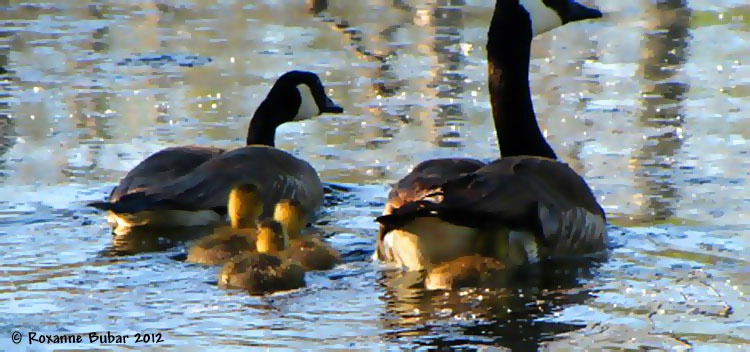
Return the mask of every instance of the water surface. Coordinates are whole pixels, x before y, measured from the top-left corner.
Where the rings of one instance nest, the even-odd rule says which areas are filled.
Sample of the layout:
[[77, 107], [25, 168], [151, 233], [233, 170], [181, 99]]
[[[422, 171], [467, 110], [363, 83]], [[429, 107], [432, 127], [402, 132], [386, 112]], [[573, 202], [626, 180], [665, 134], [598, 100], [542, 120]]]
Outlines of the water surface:
[[[748, 187], [750, 122], [750, 7], [742, 0], [595, 1], [608, 16], [599, 21], [571, 24], [538, 37], [533, 43], [532, 86], [539, 121], [558, 155], [586, 178], [611, 219], [611, 258], [600, 265], [560, 266], [503, 290], [430, 293], [404, 288], [399, 278], [369, 260], [377, 235], [373, 217], [381, 213], [389, 185], [423, 159], [444, 156], [472, 156], [488, 160], [498, 155], [487, 95], [484, 45], [493, 2], [488, 0], [374, 1], [126, 1], [88, 2], [65, 0], [50, 2], [9, 1], [0, 16], [0, 243], [6, 250], [0, 261], [0, 346], [4, 349], [56, 347], [11, 345], [10, 332], [79, 333], [110, 331], [119, 333], [162, 332], [165, 346], [234, 349], [240, 347], [363, 349], [370, 350], [450, 346], [476, 348], [494, 346], [515, 349], [593, 349], [746, 350], [750, 340], [748, 251], [750, 247]], [[276, 77], [291, 68], [318, 71], [333, 97], [347, 113], [280, 127], [276, 145], [312, 162], [325, 181], [350, 188], [332, 193], [319, 229], [346, 260], [333, 271], [308, 274], [309, 288], [260, 298], [221, 290], [215, 285], [216, 269], [177, 261], [192, 233], [137, 233], [113, 238], [102, 215], [84, 206], [87, 201], [104, 199], [119, 179], [147, 155], [165, 147], [189, 143], [230, 147], [241, 146], [250, 117]]]

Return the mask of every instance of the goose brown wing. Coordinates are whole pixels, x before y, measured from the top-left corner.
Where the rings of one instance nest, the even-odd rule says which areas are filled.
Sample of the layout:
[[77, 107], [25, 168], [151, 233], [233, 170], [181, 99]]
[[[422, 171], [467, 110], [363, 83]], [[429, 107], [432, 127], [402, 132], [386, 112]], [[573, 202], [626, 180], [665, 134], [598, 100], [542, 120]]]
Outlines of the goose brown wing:
[[472, 205], [466, 195], [460, 195], [460, 188], [446, 189], [446, 199], [448, 194], [455, 195], [451, 200], [451, 208], [462, 206], [480, 214], [485, 213], [491, 216], [490, 221], [502, 221], [513, 216], [513, 209], [519, 209], [524, 216], [518, 217], [522, 229], [532, 230], [547, 248], [549, 256], [564, 256], [597, 252], [606, 249], [606, 215], [585, 180], [566, 164], [547, 158], [522, 156], [499, 159], [476, 172], [484, 184], [480, 189], [488, 194], [483, 197], [478, 197]]
[[594, 214], [604, 216], [603, 212], [585, 181], [566, 164], [548, 158], [522, 156], [499, 159], [481, 168], [472, 174], [446, 182], [440, 187], [444, 200], [443, 205], [451, 207], [465, 207], [470, 211], [497, 213], [511, 210], [519, 205], [534, 202], [553, 204], [561, 210], [568, 210], [573, 207], [581, 207]]
[[191, 172], [166, 184], [130, 193], [119, 199], [110, 210], [119, 213], [133, 213], [149, 210], [185, 210], [194, 211], [226, 208], [229, 191], [238, 183], [254, 183], [259, 186], [261, 195], [264, 201], [264, 216], [270, 216], [276, 202], [284, 198], [297, 199], [307, 211], [312, 212], [322, 203], [323, 191], [319, 178], [312, 166], [284, 151], [264, 146], [248, 146], [223, 153], [200, 166]]
[[219, 155], [225, 151], [222, 148], [194, 146], [180, 146], [167, 148], [152, 154], [140, 163], [127, 174], [113, 190], [110, 195], [110, 202], [116, 201], [124, 195], [139, 189], [157, 186], [178, 178], [192, 171], [202, 164], [214, 157]]
[[399, 205], [392, 208], [389, 214], [379, 217], [377, 221], [387, 225], [401, 226], [416, 217], [433, 216], [457, 225], [471, 227], [483, 227], [485, 223], [499, 220], [506, 221], [519, 218], [530, 207], [535, 205], [533, 194], [525, 191], [524, 181], [513, 173], [513, 163], [497, 161], [480, 167], [471, 172], [449, 175], [445, 174], [429, 183], [422, 182], [418, 191]]
[[[389, 216], [394, 210], [399, 208], [406, 204], [410, 204], [421, 200], [435, 189], [450, 180], [475, 171], [486, 164], [476, 159], [464, 158], [441, 158], [428, 160], [420, 163], [407, 175], [396, 183], [393, 187], [388, 196], [388, 200], [383, 213], [384, 216]], [[387, 224], [381, 223], [377, 240], [377, 248], [380, 258], [383, 258], [382, 249], [383, 251], [382, 241], [387, 232], [391, 229]]]
[[484, 163], [478, 160], [466, 158], [445, 158], [441, 159], [434, 159], [425, 161], [419, 164], [406, 176], [397, 182], [389, 193], [388, 202], [384, 214], [390, 213], [391, 209], [399, 207], [404, 204], [420, 200], [426, 194], [432, 192], [432, 190], [450, 180], [465, 174], [473, 172], [485, 165]]

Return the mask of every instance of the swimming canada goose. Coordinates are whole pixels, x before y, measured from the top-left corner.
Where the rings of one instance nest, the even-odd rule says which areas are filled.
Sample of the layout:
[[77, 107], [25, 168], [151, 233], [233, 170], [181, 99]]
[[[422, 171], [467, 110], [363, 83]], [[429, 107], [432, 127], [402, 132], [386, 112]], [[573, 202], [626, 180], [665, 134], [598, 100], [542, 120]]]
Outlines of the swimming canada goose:
[[247, 290], [251, 294], [257, 295], [280, 291], [289, 290], [305, 286], [304, 271], [298, 264], [291, 263], [284, 258], [276, 254], [286, 249], [289, 240], [285, 230], [280, 223], [274, 220], [268, 219], [258, 223], [258, 233], [256, 242], [257, 252], [238, 255], [224, 265], [219, 275], [219, 284], [222, 288]]
[[274, 148], [275, 132], [277, 127], [284, 123], [312, 118], [323, 113], [340, 113], [344, 111], [326, 95], [323, 84], [315, 73], [303, 71], [291, 71], [284, 74], [278, 79], [256, 111], [250, 123], [247, 136], [247, 146], [226, 152], [220, 148], [189, 146], [168, 148], [151, 155], [127, 174], [113, 191], [107, 202], [95, 202], [88, 205], [110, 212], [110, 221], [118, 226], [128, 227], [144, 225], [153, 226], [185, 226], [210, 224], [219, 221], [226, 205], [229, 189], [236, 183], [254, 183], [262, 187], [261, 196], [267, 206], [263, 213], [266, 217], [272, 212], [273, 206], [280, 198], [291, 198], [300, 201], [308, 212], [315, 213], [323, 200], [323, 189], [317, 173], [310, 164], [284, 151]]
[[301, 204], [294, 200], [283, 200], [276, 204], [274, 215], [274, 219], [280, 222], [285, 228], [290, 239], [289, 245], [286, 251], [286, 257], [291, 261], [300, 265], [307, 270], [327, 270], [331, 269], [340, 262], [340, 257], [337, 251], [320, 239], [310, 236], [301, 236], [301, 225], [307, 223], [305, 212]]
[[522, 247], [531, 261], [547, 258], [603, 251], [606, 247], [606, 216], [585, 181], [566, 164], [559, 161], [540, 130], [535, 117], [528, 78], [531, 41], [534, 36], [569, 22], [601, 17], [601, 12], [568, 0], [497, 0], [488, 34], [487, 51], [489, 68], [488, 77], [493, 117], [502, 158], [486, 165], [475, 159], [438, 159], [422, 162], [408, 175], [397, 183], [391, 191], [383, 215], [376, 220], [381, 223], [376, 252], [377, 259], [396, 264], [407, 270], [421, 270], [441, 262], [476, 253], [480, 247], [487, 249], [489, 253], [478, 253], [500, 258], [515, 247]]
[[246, 252], [256, 251], [256, 222], [263, 210], [263, 206], [258, 187], [253, 184], [242, 184], [233, 188], [229, 193], [227, 206], [230, 223], [230, 228], [220, 227], [215, 229], [214, 233], [197, 241], [189, 250], [186, 261], [196, 263], [211, 265], [223, 264], [236, 255]]

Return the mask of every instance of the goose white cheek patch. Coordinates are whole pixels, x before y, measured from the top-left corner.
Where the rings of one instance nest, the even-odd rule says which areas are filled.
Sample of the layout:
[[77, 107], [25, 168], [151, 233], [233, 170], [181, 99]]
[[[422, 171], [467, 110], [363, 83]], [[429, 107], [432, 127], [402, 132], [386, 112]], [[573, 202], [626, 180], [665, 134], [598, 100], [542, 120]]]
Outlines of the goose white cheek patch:
[[293, 120], [298, 121], [312, 118], [316, 116], [320, 115], [320, 110], [315, 100], [310, 88], [305, 84], [300, 84], [296, 86], [296, 87], [300, 94], [301, 98], [301, 103], [297, 114]]
[[521, 0], [520, 5], [526, 9], [530, 17], [532, 25], [532, 35], [535, 36], [560, 26], [563, 24], [561, 18], [555, 10], [547, 6], [540, 0]]

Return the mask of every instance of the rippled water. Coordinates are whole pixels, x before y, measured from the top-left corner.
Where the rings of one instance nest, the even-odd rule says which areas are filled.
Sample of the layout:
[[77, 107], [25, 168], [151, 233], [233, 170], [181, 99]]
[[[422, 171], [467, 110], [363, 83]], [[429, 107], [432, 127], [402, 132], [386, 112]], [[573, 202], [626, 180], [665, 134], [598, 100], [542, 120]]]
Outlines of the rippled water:
[[[613, 245], [609, 260], [599, 265], [556, 267], [506, 290], [429, 293], [403, 288], [404, 278], [385, 271], [370, 261], [377, 231], [372, 217], [381, 212], [388, 186], [424, 158], [465, 154], [490, 160], [497, 155], [486, 88], [484, 44], [493, 2], [488, 0], [375, 1], [201, 1], [11, 2], [0, 13], [0, 244], [5, 250], [0, 261], [0, 349], [40, 349], [61, 346], [12, 345], [10, 332], [83, 333], [94, 331], [163, 333], [164, 343], [150, 345], [213, 348], [260, 347], [362, 349], [501, 346], [516, 349], [672, 349], [745, 350], [750, 342], [749, 292], [750, 190], [746, 188], [750, 169], [750, 8], [744, 0], [589, 1], [609, 14], [601, 21], [571, 24], [536, 38], [533, 49], [532, 80], [536, 111], [555, 151], [588, 179], [609, 215]], [[250, 116], [276, 77], [292, 67], [317, 71], [346, 113], [279, 128], [277, 145], [310, 161], [326, 181], [351, 189], [330, 193], [327, 212], [318, 227], [347, 260], [333, 271], [309, 274], [307, 289], [262, 297], [217, 289], [216, 269], [178, 261], [192, 232], [139, 233], [113, 238], [102, 215], [84, 206], [86, 201], [103, 199], [123, 174], [152, 152], [168, 146], [191, 143], [226, 147], [241, 146]]]

